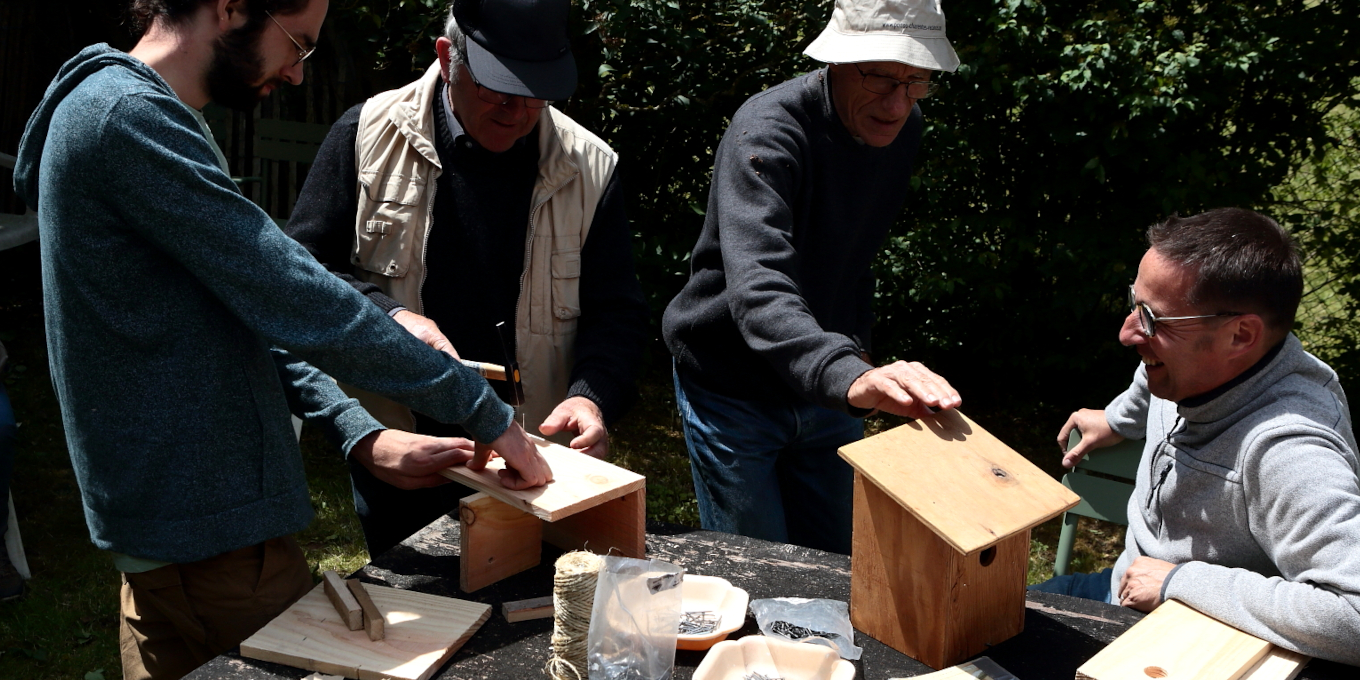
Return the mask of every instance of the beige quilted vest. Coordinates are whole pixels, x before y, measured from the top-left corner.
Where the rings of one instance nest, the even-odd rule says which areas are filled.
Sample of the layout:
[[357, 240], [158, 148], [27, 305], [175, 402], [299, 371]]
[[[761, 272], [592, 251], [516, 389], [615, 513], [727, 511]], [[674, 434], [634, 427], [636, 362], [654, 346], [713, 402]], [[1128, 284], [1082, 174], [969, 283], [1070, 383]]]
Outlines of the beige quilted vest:
[[[616, 166], [617, 156], [603, 141], [552, 107], [541, 111], [538, 125], [539, 171], [533, 190], [521, 288], [516, 307], [516, 350], [527, 400], [520, 410], [531, 433], [564, 398], [568, 390], [580, 311], [579, 283], [581, 252], [598, 203]], [[435, 145], [434, 119], [440, 71], [437, 61], [418, 82], [369, 98], [361, 112], [356, 140], [356, 163], [359, 198], [351, 260], [358, 278], [378, 285], [389, 296], [412, 311], [423, 314], [422, 290], [425, 274], [425, 246], [433, 213], [435, 182], [441, 171]], [[346, 386], [382, 424], [398, 429], [415, 430], [411, 411], [385, 398]], [[503, 357], [464, 357], [501, 364]]]

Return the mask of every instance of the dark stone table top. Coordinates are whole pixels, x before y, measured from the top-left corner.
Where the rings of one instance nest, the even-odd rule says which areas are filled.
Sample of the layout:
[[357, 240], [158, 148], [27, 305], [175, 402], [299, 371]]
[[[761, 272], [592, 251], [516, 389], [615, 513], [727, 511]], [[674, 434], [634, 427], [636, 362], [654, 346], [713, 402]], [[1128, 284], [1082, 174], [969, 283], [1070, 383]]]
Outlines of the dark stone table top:
[[[561, 552], [545, 544], [541, 565], [470, 594], [459, 592], [458, 522], [446, 516], [377, 558], [357, 573], [363, 581], [493, 605], [493, 613], [483, 626], [434, 677], [439, 680], [526, 679], [547, 677], [542, 670], [550, 654], [551, 618], [508, 624], [500, 613], [500, 603], [552, 594], [553, 563]], [[691, 574], [721, 576], [747, 591], [753, 599], [785, 596], [850, 600], [850, 557], [733, 535], [654, 523], [648, 525], [647, 555], [684, 567]], [[1071, 680], [1077, 668], [1143, 616], [1127, 608], [1058, 595], [1031, 592], [1028, 596], [1024, 632], [988, 650], [987, 655], [1021, 680]], [[244, 657], [231, 651], [191, 673], [187, 680], [270, 680], [303, 678], [312, 672]], [[854, 641], [864, 649], [856, 673], [857, 680], [882, 680], [920, 675], [933, 670], [861, 633]], [[1309, 680], [1356, 678], [1357, 668], [1315, 660], [1297, 677]], [[689, 680], [705, 652], [677, 651], [675, 680]], [[728, 639], [760, 633], [749, 612], [746, 624]]]

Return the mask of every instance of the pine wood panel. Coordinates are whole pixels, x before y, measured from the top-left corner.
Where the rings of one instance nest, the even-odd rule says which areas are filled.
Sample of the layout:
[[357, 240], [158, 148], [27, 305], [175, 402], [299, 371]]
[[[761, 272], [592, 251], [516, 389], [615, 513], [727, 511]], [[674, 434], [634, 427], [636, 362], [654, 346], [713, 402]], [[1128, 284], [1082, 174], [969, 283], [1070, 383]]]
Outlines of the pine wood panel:
[[1243, 680], [1292, 680], [1298, 675], [1312, 658], [1305, 655], [1278, 647], [1272, 647], [1271, 651], [1243, 676]]
[[460, 589], [467, 594], [537, 565], [541, 560], [543, 522], [536, 517], [484, 493], [476, 493], [460, 500]]
[[311, 592], [240, 645], [243, 656], [361, 680], [426, 680], [470, 638], [488, 618], [492, 606], [368, 584], [366, 588], [385, 618], [386, 639], [372, 642], [364, 631], [350, 631], [326, 596], [322, 585], [318, 584]]
[[1198, 680], [1239, 680], [1271, 651], [1273, 645], [1203, 614], [1176, 600], [1165, 602], [1078, 669], [1077, 680], [1146, 680], [1150, 678], [1194, 678]]
[[954, 549], [878, 487], [856, 471], [854, 493], [851, 581], [851, 620], [855, 627], [885, 644], [936, 669], [955, 664], [1023, 631], [1025, 582], [1030, 534], [1026, 530], [996, 544], [993, 548], [964, 555]]
[[549, 522], [557, 521], [642, 488], [646, 484], [643, 476], [563, 446], [531, 437], [552, 470], [554, 481], [544, 486], [523, 490], [510, 490], [501, 485], [497, 472], [505, 467], [505, 460], [498, 458], [490, 462], [484, 470], [475, 472], [462, 466], [447, 468], [439, 473], [448, 478], [466, 485]]
[[840, 455], [959, 552], [971, 554], [1060, 514], [1078, 503], [1080, 498], [962, 414], [951, 409], [840, 448]]
[[564, 550], [586, 550], [599, 554], [612, 554], [641, 559], [645, 557], [645, 487], [557, 521], [543, 523], [543, 540]]

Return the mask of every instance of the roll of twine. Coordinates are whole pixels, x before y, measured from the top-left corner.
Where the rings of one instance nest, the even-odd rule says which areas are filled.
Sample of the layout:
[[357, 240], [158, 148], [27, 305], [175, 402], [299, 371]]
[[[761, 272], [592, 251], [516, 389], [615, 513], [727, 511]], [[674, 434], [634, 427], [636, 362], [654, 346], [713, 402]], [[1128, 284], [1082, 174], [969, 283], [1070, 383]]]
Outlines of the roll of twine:
[[551, 638], [552, 654], [545, 670], [555, 680], [584, 680], [588, 679], [587, 649], [588, 635], [598, 574], [603, 562], [603, 557], [584, 551], [573, 551], [563, 555], [555, 562], [554, 593], [554, 630]]

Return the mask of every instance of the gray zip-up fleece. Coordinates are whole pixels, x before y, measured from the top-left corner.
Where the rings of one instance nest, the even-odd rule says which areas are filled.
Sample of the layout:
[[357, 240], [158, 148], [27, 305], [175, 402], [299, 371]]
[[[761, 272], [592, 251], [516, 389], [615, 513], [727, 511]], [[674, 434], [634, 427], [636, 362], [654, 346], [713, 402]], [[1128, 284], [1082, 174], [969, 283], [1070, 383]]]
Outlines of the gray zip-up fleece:
[[15, 171], [15, 190], [39, 215], [46, 329], [52, 375], [93, 542], [100, 548], [167, 563], [194, 561], [300, 530], [312, 517], [304, 472], [288, 413], [319, 420], [346, 449], [380, 426], [317, 369], [270, 347], [281, 347], [341, 380], [390, 396], [445, 422], [460, 422], [482, 442], [496, 438], [510, 425], [511, 411], [474, 372], [418, 341], [348, 285], [332, 275], [234, 188], [191, 112], [157, 73], [138, 60], [102, 44], [87, 48], [63, 66], [27, 125]]
[[1137, 556], [1145, 555], [1177, 564], [1163, 585], [1163, 599], [1177, 599], [1213, 617], [1273, 643], [1315, 657], [1360, 665], [1360, 467], [1348, 404], [1334, 372], [1290, 335], [1275, 354], [1210, 398], [1168, 402], [1148, 394], [1145, 368], [1140, 366], [1129, 389], [1106, 407], [1106, 421], [1123, 437], [1147, 440], [1129, 507], [1126, 549], [1113, 568], [1112, 591], [1117, 593], [1122, 574]]

